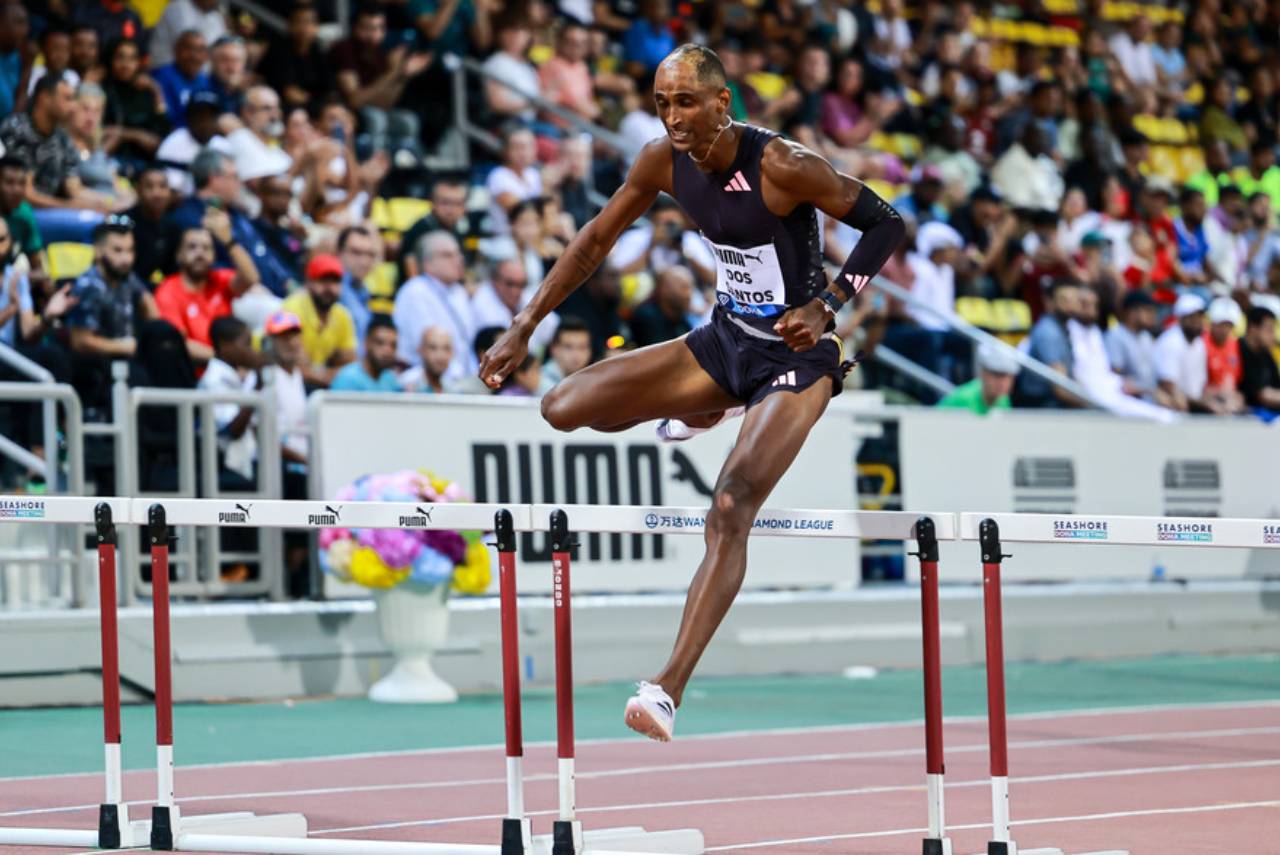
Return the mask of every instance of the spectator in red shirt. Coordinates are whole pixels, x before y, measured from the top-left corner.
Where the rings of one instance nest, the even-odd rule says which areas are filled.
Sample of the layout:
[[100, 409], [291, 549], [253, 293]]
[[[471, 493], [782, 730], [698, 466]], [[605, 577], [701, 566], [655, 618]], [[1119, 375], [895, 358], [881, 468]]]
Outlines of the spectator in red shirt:
[[1242, 366], [1239, 343], [1234, 331], [1243, 314], [1236, 302], [1228, 297], [1218, 297], [1210, 304], [1208, 312], [1209, 328], [1204, 337], [1207, 360], [1207, 381], [1205, 392], [1205, 399], [1218, 399], [1226, 413], [1238, 413], [1244, 411], [1245, 403], [1239, 387], [1242, 376]]
[[[187, 229], [182, 233], [176, 255], [179, 270], [162, 281], [156, 291], [155, 298], [161, 317], [179, 330], [186, 341], [188, 352], [194, 361], [206, 362], [214, 356], [209, 327], [216, 318], [231, 314], [233, 300], [258, 282], [258, 274], [252, 259], [244, 248], [231, 241], [230, 219], [224, 210], [208, 208], [201, 227]], [[213, 269], [216, 243], [227, 246], [236, 269]]]
[[1157, 301], [1171, 305], [1176, 300], [1177, 294], [1167, 286], [1178, 279], [1176, 230], [1167, 210], [1173, 197], [1173, 188], [1168, 180], [1156, 175], [1147, 179], [1139, 199], [1136, 219], [1145, 226], [1154, 244], [1154, 253], [1148, 278], [1156, 290], [1153, 295]]

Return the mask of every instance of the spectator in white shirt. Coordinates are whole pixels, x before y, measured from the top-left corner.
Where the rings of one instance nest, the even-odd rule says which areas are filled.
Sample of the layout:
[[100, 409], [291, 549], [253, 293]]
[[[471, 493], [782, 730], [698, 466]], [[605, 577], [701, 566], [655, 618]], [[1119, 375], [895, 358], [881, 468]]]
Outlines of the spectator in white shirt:
[[465, 271], [463, 256], [455, 236], [443, 231], [433, 231], [424, 236], [419, 243], [419, 256], [422, 273], [403, 285], [396, 296], [393, 316], [399, 335], [399, 354], [401, 361], [416, 366], [421, 360], [417, 345], [421, 342], [423, 333], [429, 327], [440, 326], [448, 330], [452, 339], [454, 355], [444, 379], [448, 382], [455, 382], [476, 371], [479, 366], [470, 348], [476, 328], [471, 302], [462, 281]]
[[1116, 33], [1109, 41], [1109, 46], [1126, 78], [1136, 87], [1153, 86], [1158, 82], [1157, 70], [1152, 48], [1148, 38], [1151, 28], [1150, 19], [1144, 14], [1136, 14], [1129, 20], [1126, 30]]
[[1061, 170], [1048, 152], [1045, 132], [1037, 122], [1027, 122], [1018, 143], [1014, 143], [996, 162], [991, 173], [992, 183], [1011, 207], [1057, 211], [1064, 192], [1064, 183]]
[[[263, 360], [253, 349], [250, 328], [240, 319], [227, 315], [214, 320], [209, 329], [215, 355], [207, 364], [197, 388], [213, 392], [254, 392], [262, 390], [262, 374], [257, 370]], [[220, 484], [221, 489], [252, 489], [257, 455], [256, 408], [230, 403], [214, 405], [213, 412], [218, 434], [218, 442], [222, 467], [243, 478], [248, 483], [235, 486]]]
[[[533, 293], [525, 267], [518, 259], [509, 257], [496, 261], [490, 279], [479, 286], [471, 300], [475, 329], [494, 326], [509, 328], [517, 312], [527, 304]], [[552, 311], [535, 329], [530, 339], [530, 351], [538, 354], [542, 353], [554, 334], [559, 317]]]
[[514, 127], [506, 132], [504, 140], [503, 163], [489, 174], [485, 184], [490, 197], [490, 229], [495, 234], [507, 234], [510, 230], [508, 214], [515, 205], [522, 201], [542, 195], [543, 189], [542, 175], [536, 165], [536, 142], [533, 132], [523, 127]]
[[525, 56], [533, 37], [530, 28], [522, 19], [511, 17], [496, 26], [496, 41], [498, 48], [483, 64], [483, 69], [497, 80], [486, 79], [484, 83], [485, 96], [488, 108], [498, 116], [518, 118], [526, 124], [536, 119], [536, 109], [525, 95], [536, 97], [541, 93], [538, 71]]
[[650, 209], [647, 223], [629, 229], [620, 236], [610, 253], [608, 263], [622, 274], [645, 271], [656, 275], [673, 266], [682, 265], [692, 269], [701, 285], [713, 285], [716, 277], [716, 260], [707, 244], [698, 231], [690, 228], [684, 212], [672, 198], [661, 194]]
[[[264, 326], [269, 358], [273, 363], [267, 370], [276, 395], [278, 431], [282, 446], [282, 455], [288, 470], [292, 464], [304, 468], [308, 461], [309, 441], [307, 422], [306, 391], [302, 368], [307, 358], [302, 340], [302, 326], [297, 314], [281, 310], [269, 316]], [[286, 498], [305, 498], [305, 485], [301, 495], [287, 495], [296, 491], [286, 488]]]
[[220, 8], [219, 0], [170, 0], [152, 32], [149, 42], [149, 64], [152, 69], [174, 61], [174, 46], [182, 33], [192, 30], [201, 34], [206, 44], [212, 44], [227, 33], [226, 23]]
[[1174, 306], [1175, 323], [1167, 329], [1157, 338], [1155, 346], [1155, 365], [1160, 388], [1167, 395], [1172, 408], [1184, 412], [1194, 407], [1202, 411], [1209, 410], [1202, 402], [1207, 380], [1207, 353], [1203, 339], [1206, 304], [1199, 295], [1185, 293], [1179, 297]]
[[1123, 416], [1169, 422], [1174, 418], [1172, 412], [1129, 395], [1121, 377], [1112, 370], [1102, 332], [1098, 325], [1098, 294], [1091, 287], [1080, 288], [1077, 317], [1068, 320], [1068, 332], [1070, 336], [1073, 360], [1071, 374], [1098, 402], [1110, 412]]
[[[955, 268], [965, 241], [954, 228], [944, 223], [930, 222], [921, 226], [916, 238], [916, 251], [908, 255], [907, 260], [915, 276], [911, 288], [912, 296], [923, 304], [948, 314], [954, 311], [955, 295]], [[906, 311], [919, 326], [927, 330], [944, 331], [950, 327], [946, 320], [920, 306], [909, 305]]]

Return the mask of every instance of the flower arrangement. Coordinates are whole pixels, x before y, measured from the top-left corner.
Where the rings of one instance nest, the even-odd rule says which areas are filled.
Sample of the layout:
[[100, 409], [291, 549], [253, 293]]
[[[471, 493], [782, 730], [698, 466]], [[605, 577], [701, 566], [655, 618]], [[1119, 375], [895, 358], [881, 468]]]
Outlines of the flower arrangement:
[[[481, 533], [410, 529], [360, 529], [330, 528], [321, 530], [319, 537], [321, 567], [336, 578], [372, 589], [389, 589], [408, 580], [428, 587], [451, 582], [453, 590], [468, 594], [480, 594], [487, 590], [491, 580], [490, 558]], [[338, 501], [375, 501], [421, 503], [444, 503], [470, 501], [459, 484], [444, 480], [425, 470], [404, 470], [388, 474], [364, 476], [338, 491], [334, 498]]]

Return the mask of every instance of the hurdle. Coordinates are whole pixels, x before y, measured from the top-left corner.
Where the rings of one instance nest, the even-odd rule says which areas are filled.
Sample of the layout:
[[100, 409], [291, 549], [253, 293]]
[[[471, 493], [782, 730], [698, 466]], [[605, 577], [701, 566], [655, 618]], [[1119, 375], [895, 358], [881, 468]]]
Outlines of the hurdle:
[[[13, 516], [0, 517], [0, 521], [24, 523], [94, 525], [98, 566], [104, 748], [104, 799], [98, 810], [98, 829], [19, 828], [0, 826], [0, 844], [113, 850], [153, 845], [154, 820], [130, 820], [123, 796], [122, 732], [118, 637], [118, 612], [116, 572], [117, 521], [127, 524], [132, 520], [131, 500], [119, 498], [0, 496], [0, 506], [12, 510]], [[189, 820], [194, 827], [220, 834], [252, 833], [259, 829], [279, 830], [276, 817], [259, 817], [248, 811], [200, 816]], [[164, 704], [157, 679], [157, 716], [162, 706], [169, 707], [169, 690], [164, 687]], [[165, 636], [167, 646], [167, 606]], [[169, 748], [171, 778], [171, 744]]]

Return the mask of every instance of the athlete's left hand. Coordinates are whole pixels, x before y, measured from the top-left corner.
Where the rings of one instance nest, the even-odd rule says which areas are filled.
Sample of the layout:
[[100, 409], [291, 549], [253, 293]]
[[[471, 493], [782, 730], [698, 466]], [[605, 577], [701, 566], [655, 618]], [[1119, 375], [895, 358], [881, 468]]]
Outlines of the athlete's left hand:
[[807, 305], [788, 310], [774, 326], [775, 332], [780, 335], [792, 350], [798, 352], [806, 351], [814, 347], [823, 335], [829, 319], [829, 315], [821, 301], [816, 299]]

